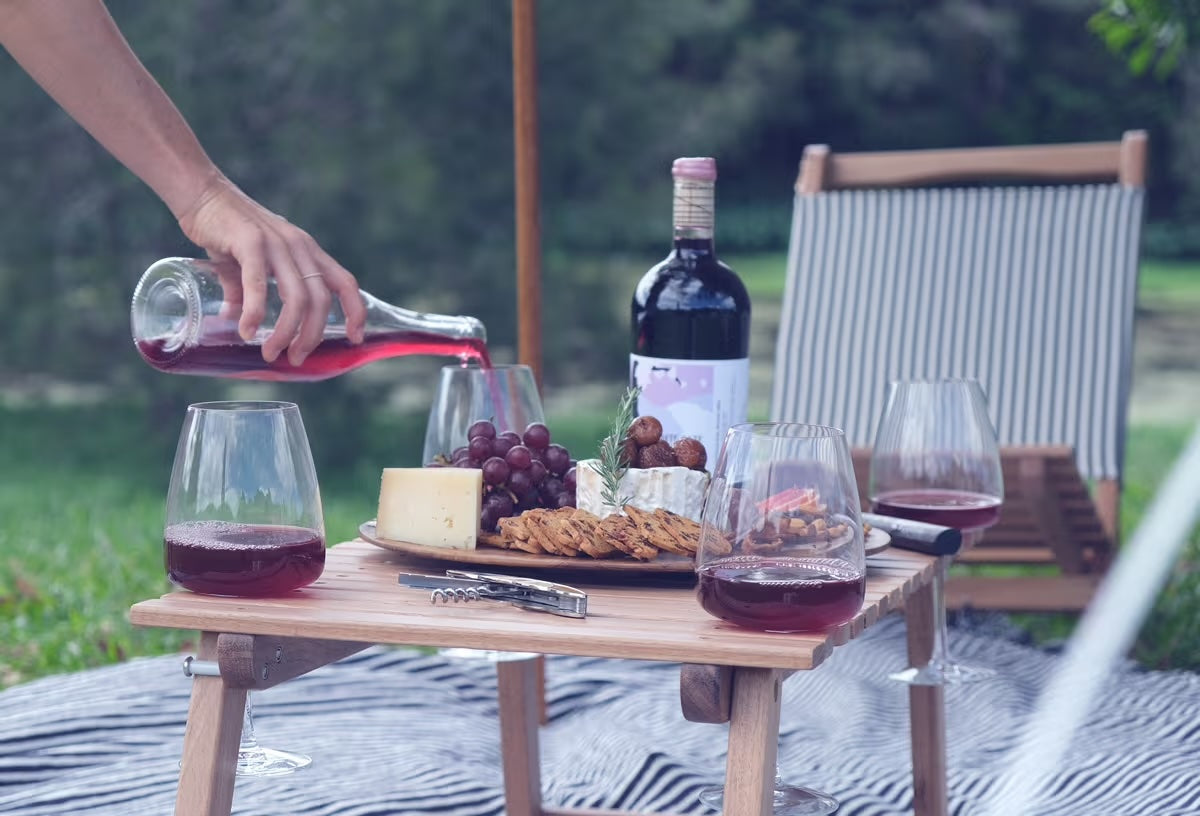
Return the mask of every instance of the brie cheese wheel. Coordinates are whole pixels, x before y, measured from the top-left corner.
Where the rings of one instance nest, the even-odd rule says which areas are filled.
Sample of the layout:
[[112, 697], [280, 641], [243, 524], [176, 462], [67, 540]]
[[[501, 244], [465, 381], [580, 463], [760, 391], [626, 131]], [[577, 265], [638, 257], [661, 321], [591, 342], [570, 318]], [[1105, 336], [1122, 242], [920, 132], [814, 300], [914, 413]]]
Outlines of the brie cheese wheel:
[[447, 549], [472, 550], [476, 547], [482, 497], [482, 471], [477, 469], [435, 467], [431, 468], [383, 468], [376, 524], [377, 534], [382, 538]]
[[[619, 495], [632, 497], [628, 504], [649, 511], [660, 508], [700, 522], [709, 476], [707, 472], [680, 467], [662, 467], [641, 469], [629, 468], [621, 478]], [[579, 460], [576, 469], [576, 506], [603, 518], [620, 510], [605, 503], [602, 498], [603, 481], [598, 469], [599, 459]]]

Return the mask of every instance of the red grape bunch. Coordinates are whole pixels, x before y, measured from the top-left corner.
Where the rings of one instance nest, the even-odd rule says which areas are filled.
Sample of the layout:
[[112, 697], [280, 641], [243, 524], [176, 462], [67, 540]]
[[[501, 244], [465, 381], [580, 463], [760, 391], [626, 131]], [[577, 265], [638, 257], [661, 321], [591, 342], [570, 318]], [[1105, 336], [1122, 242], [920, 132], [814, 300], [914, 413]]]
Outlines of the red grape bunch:
[[468, 444], [455, 450], [450, 457], [450, 466], [481, 469], [483, 476], [483, 497], [479, 529], [486, 531], [496, 531], [499, 520], [535, 508], [553, 509], [576, 506], [576, 464], [565, 447], [552, 443], [549, 429], [543, 423], [531, 423], [520, 435], [513, 431], [499, 432], [490, 420], [478, 420], [468, 428]]

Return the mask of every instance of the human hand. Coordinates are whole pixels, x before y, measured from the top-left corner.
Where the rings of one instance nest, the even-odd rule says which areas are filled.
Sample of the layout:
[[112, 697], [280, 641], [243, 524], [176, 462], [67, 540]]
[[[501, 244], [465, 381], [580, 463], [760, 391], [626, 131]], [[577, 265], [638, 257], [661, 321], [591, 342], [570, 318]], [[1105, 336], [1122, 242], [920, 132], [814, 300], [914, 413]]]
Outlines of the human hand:
[[354, 343], [362, 342], [366, 312], [355, 277], [327, 254], [308, 233], [255, 202], [221, 175], [209, 183], [193, 205], [177, 219], [184, 234], [202, 248], [219, 267], [235, 266], [240, 269], [240, 276], [221, 275], [227, 303], [242, 302], [238, 330], [243, 340], [252, 338], [264, 318], [268, 277], [274, 277], [283, 306], [274, 328], [261, 349], [264, 360], [273, 362], [286, 348], [290, 364], [299, 366], [321, 341], [334, 293], [338, 296], [346, 318], [347, 337]]

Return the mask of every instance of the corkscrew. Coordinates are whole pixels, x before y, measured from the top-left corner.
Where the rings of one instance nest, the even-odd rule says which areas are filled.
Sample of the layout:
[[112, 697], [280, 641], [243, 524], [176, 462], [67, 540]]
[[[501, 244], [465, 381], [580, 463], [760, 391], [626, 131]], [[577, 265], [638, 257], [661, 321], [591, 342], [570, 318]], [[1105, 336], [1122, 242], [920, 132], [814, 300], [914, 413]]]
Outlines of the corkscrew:
[[431, 590], [430, 600], [432, 604], [467, 602], [478, 600], [492, 600], [510, 603], [521, 608], [581, 619], [586, 616], [587, 596], [583, 591], [570, 586], [536, 579], [505, 575], [478, 573], [460, 570], [447, 570], [443, 577], [401, 572], [398, 577], [398, 583], [403, 586]]

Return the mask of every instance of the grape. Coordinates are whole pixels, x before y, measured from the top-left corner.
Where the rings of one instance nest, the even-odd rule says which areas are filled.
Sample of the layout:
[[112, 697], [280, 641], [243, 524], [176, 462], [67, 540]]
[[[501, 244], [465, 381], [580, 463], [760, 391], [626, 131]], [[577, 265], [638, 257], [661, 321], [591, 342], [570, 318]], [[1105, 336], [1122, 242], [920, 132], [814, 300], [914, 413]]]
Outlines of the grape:
[[531, 448], [544, 449], [550, 442], [550, 432], [546, 425], [539, 423], [531, 423], [526, 428], [523, 435], [524, 444]]
[[456, 460], [452, 463], [452, 467], [470, 469], [479, 469], [479, 464], [468, 457], [464, 457]]
[[518, 443], [505, 435], [500, 435], [491, 441], [492, 449], [492, 456], [504, 457], [511, 448]]
[[523, 445], [515, 445], [505, 454], [505, 460], [514, 471], [526, 471], [530, 466], [532, 461], [532, 457], [529, 449]]
[[511, 442], [511, 446], [522, 444], [522, 440], [519, 434], [514, 431], [506, 431], [498, 435], [497, 439], [505, 439]]
[[521, 513], [529, 510], [536, 509], [539, 505], [536, 493], [532, 493], [522, 497], [516, 505], [516, 512]]
[[565, 490], [562, 481], [556, 477], [548, 476], [542, 483], [538, 490], [539, 494], [547, 505], [552, 506], [554, 498]]
[[542, 458], [550, 472], [556, 475], [562, 475], [569, 469], [570, 463], [570, 455], [566, 448], [560, 445], [552, 444], [547, 447]]
[[538, 460], [533, 460], [530, 465], [529, 470], [533, 484], [540, 485], [547, 475], [548, 471], [544, 463]]
[[469, 451], [467, 446], [462, 446], [455, 449], [452, 453], [450, 459], [453, 461], [463, 458], [469, 455]]
[[490, 440], [496, 438], [496, 429], [492, 422], [485, 420], [478, 420], [472, 424], [468, 430], [467, 435], [468, 441], [480, 437]]
[[513, 470], [508, 477], [508, 485], [511, 491], [519, 498], [525, 497], [530, 494], [536, 494], [536, 489], [527, 470]]
[[484, 461], [492, 455], [491, 440], [483, 437], [476, 437], [470, 440], [468, 447], [470, 455], [473, 459]]
[[493, 511], [497, 519], [511, 516], [515, 507], [512, 497], [506, 491], [498, 491], [489, 495], [483, 504], [485, 509], [489, 509]]
[[508, 480], [510, 475], [510, 468], [506, 461], [500, 457], [492, 456], [484, 461], [482, 468], [484, 482], [490, 485], [498, 485], [502, 484]]
[[480, 518], [480, 529], [483, 531], [494, 532], [497, 528], [497, 523], [500, 517], [493, 507], [489, 506], [484, 506], [481, 511]]
[[568, 492], [564, 492], [557, 495], [554, 500], [553, 505], [554, 508], [572, 507], [576, 507], [576, 499], [574, 495]]
[[569, 492], [574, 493], [576, 489], [576, 469], [573, 465], [564, 473], [562, 479], [564, 487]]

